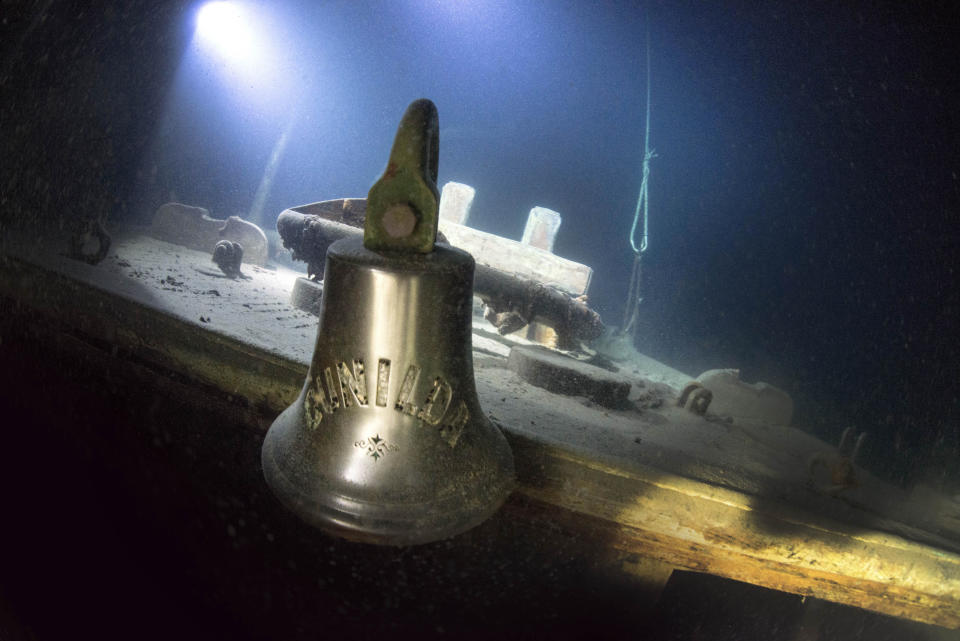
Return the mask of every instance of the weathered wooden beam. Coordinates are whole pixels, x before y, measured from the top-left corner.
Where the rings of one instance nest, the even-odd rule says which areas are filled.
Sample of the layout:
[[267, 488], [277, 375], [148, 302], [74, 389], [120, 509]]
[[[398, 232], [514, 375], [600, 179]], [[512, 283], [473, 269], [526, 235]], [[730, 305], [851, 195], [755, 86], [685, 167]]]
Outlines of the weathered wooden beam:
[[[558, 212], [538, 206], [531, 209], [520, 242], [552, 253], [558, 231], [562, 222], [562, 217]], [[565, 347], [554, 329], [534, 321], [527, 328], [526, 337], [530, 340], [552, 348]]]
[[[593, 272], [590, 267], [565, 259], [533, 246], [475, 229], [441, 218], [438, 229], [450, 244], [470, 252], [479, 264], [497, 268], [556, 288], [575, 296], [584, 295], [588, 290]], [[324, 201], [290, 208], [283, 211], [278, 219], [278, 231], [284, 236], [284, 229], [296, 219], [289, 216], [290, 212], [307, 216], [319, 216], [331, 221], [362, 227], [365, 200], [353, 198]], [[301, 251], [300, 260], [320, 262], [312, 268], [322, 270], [322, 260]]]
[[509, 270], [524, 278], [538, 281], [575, 296], [587, 294], [593, 273], [592, 268], [561, 257], [538, 248], [469, 227], [441, 220], [439, 228], [451, 245], [461, 248], [473, 254], [479, 264], [502, 269], [504, 265], [510, 265]]
[[442, 187], [439, 209], [440, 221], [447, 221], [462, 225], [467, 225], [476, 189], [466, 184], [454, 182], [448, 182]]
[[[582, 302], [547, 284], [531, 280], [516, 273], [509, 273], [482, 263], [478, 259], [474, 279], [474, 293], [496, 312], [516, 313], [521, 325], [536, 321], [556, 329], [560, 342], [565, 346], [575, 346], [577, 341], [590, 341], [600, 336], [605, 329], [599, 314]], [[324, 258], [328, 247], [338, 239], [361, 236], [362, 229], [320, 215], [326, 202], [311, 206], [314, 213], [308, 214], [294, 210], [284, 210], [278, 219], [277, 228], [286, 248], [291, 250], [294, 258], [308, 263], [308, 275], [322, 276]], [[334, 217], [339, 217], [341, 211], [332, 207], [337, 201], [329, 201]]]
[[562, 223], [562, 219], [559, 213], [544, 207], [537, 206], [530, 210], [520, 243], [552, 253], [558, 231]]
[[573, 527], [599, 528], [609, 545], [655, 559], [678, 568], [709, 573], [762, 586], [952, 628], [960, 628], [960, 556], [880, 532], [865, 531], [775, 503], [644, 466], [613, 467], [564, 449], [506, 431], [518, 465], [518, 492], [542, 504], [543, 517], [577, 524]]

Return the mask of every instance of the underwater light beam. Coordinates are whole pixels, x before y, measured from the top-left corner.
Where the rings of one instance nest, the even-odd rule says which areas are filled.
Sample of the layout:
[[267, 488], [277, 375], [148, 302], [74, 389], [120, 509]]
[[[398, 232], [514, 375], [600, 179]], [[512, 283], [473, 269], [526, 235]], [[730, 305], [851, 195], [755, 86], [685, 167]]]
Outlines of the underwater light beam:
[[291, 96], [289, 76], [284, 69], [277, 45], [281, 40], [270, 26], [270, 16], [260, 12], [257, 7], [238, 0], [230, 1], [217, 0], [201, 6], [196, 14], [193, 46], [198, 57], [196, 62], [201, 70], [216, 70], [224, 87], [237, 96], [247, 107], [261, 112], [284, 113], [286, 123], [274, 145], [247, 216], [253, 223], [264, 224], [265, 206], [297, 119], [295, 106], [296, 100]]
[[196, 34], [201, 44], [234, 66], [242, 66], [252, 71], [263, 58], [264, 50], [263, 42], [254, 28], [252, 18], [244, 7], [234, 2], [216, 1], [203, 5], [197, 13]]

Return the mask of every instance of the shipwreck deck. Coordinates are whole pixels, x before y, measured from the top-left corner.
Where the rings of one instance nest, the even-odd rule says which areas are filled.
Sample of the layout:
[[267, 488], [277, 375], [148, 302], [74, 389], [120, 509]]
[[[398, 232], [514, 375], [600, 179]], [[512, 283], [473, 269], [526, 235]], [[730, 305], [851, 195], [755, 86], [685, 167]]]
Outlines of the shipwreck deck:
[[[698, 417], [669, 403], [646, 410], [610, 410], [580, 398], [556, 395], [526, 383], [507, 367], [509, 344], [478, 326], [473, 340], [477, 386], [482, 408], [506, 433], [514, 453], [519, 484], [505, 508], [510, 518], [549, 522], [574, 532], [588, 532], [609, 547], [666, 567], [693, 570], [949, 628], [960, 628], [960, 518], [915, 504], [909, 494], [861, 471], [860, 486], [833, 496], [820, 491], [810, 482], [809, 457], [835, 455], [835, 448], [796, 428]], [[261, 430], [296, 397], [303, 383], [315, 339], [317, 318], [289, 306], [289, 295], [297, 274], [291, 270], [243, 266], [250, 280], [236, 281], [218, 276], [207, 255], [132, 232], [116, 241], [106, 261], [95, 267], [7, 242], [0, 260], [0, 296], [50, 320], [61, 334], [220, 392], [260, 417]], [[684, 375], [650, 359], [641, 359], [623, 368], [637, 389], [676, 389], [686, 381]]]

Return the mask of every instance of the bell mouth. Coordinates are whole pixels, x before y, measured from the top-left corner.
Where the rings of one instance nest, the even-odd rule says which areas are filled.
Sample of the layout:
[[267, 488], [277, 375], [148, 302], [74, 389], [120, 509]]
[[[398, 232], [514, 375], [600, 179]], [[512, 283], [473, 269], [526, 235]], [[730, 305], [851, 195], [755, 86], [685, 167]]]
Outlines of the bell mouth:
[[499, 509], [513, 488], [514, 471], [508, 445], [500, 432], [495, 430], [494, 447], [490, 449], [490, 458], [485, 465], [469, 466], [459, 475], [453, 475], [427, 500], [398, 501], [359, 497], [340, 479], [314, 476], [308, 484], [295, 477], [304, 469], [296, 451], [282, 435], [285, 420], [294, 421], [296, 412], [292, 406], [281, 414], [268, 433], [261, 450], [261, 460], [265, 479], [278, 500], [307, 523], [332, 535], [356, 542], [401, 546], [427, 543], [451, 537], [479, 525]]

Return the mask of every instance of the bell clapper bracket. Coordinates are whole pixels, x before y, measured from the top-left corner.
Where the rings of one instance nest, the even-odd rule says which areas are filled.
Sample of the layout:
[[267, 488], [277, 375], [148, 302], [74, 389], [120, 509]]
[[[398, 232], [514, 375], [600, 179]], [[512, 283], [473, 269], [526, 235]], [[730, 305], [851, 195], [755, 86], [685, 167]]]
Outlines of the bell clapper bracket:
[[374, 251], [397, 251], [429, 254], [433, 250], [438, 228], [439, 194], [436, 184], [438, 174], [439, 134], [437, 109], [430, 100], [421, 99], [413, 102], [407, 109], [398, 128], [387, 166], [382, 177], [369, 189], [364, 230], [364, 247]]

